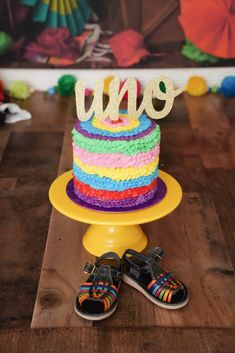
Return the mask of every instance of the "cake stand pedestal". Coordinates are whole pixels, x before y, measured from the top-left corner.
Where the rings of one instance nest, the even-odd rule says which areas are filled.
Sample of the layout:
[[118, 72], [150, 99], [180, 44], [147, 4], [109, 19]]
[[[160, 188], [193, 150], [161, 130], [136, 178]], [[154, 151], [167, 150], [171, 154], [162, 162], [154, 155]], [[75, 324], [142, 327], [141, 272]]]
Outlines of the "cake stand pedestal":
[[73, 202], [67, 195], [66, 190], [67, 184], [72, 177], [72, 171], [69, 171], [56, 178], [51, 185], [49, 191], [49, 199], [53, 206], [62, 214], [74, 220], [86, 223], [91, 224], [84, 236], [82, 241], [85, 248], [88, 252], [96, 256], [99, 256], [108, 251], [113, 251], [121, 256], [128, 247], [137, 251], [141, 251], [147, 246], [147, 238], [143, 231], [139, 225], [145, 223], [162, 218], [172, 212], [179, 204], [182, 198], [182, 189], [178, 182], [170, 175], [162, 171], [159, 171], [159, 177], [163, 180], [167, 187], [167, 191], [165, 196], [159, 203], [141, 210], [113, 213], [97, 211], [82, 207]]

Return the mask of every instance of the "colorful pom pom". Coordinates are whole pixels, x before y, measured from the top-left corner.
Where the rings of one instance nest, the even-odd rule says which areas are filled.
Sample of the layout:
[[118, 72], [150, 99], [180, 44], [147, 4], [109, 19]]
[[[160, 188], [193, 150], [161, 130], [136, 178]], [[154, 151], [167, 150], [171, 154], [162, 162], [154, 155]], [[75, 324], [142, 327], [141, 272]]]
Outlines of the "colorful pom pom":
[[0, 102], [3, 102], [4, 100], [4, 86], [2, 81], [0, 79]]
[[208, 91], [208, 87], [206, 82], [204, 78], [200, 76], [191, 76], [193, 77], [189, 78], [188, 82], [185, 88], [185, 91], [192, 96], [201, 96], [207, 93]]
[[85, 91], [85, 97], [89, 97], [92, 93], [92, 92], [93, 91], [88, 88], [86, 88]]
[[47, 94], [51, 96], [55, 95], [56, 92], [56, 88], [54, 87], [49, 87], [47, 91]]
[[219, 87], [215, 85], [213, 85], [213, 86], [209, 88], [209, 92], [213, 93], [214, 94], [218, 93], [219, 91]]
[[109, 96], [109, 86], [111, 81], [113, 80], [114, 76], [109, 76], [105, 78], [104, 81], [104, 91], [103, 89], [105, 95]]
[[226, 76], [223, 80], [221, 84], [220, 90], [219, 91], [226, 97], [234, 97], [235, 95], [235, 76]]
[[11, 82], [8, 89], [9, 89], [9, 95], [17, 99], [26, 99], [31, 96], [31, 90], [28, 84], [22, 81], [14, 81], [12, 82]]
[[10, 48], [12, 44], [12, 39], [9, 35], [4, 32], [0, 32], [0, 55], [2, 55], [6, 53]]
[[63, 75], [58, 81], [58, 91], [61, 96], [70, 96], [74, 93], [75, 85], [77, 80], [75, 76], [71, 75]]

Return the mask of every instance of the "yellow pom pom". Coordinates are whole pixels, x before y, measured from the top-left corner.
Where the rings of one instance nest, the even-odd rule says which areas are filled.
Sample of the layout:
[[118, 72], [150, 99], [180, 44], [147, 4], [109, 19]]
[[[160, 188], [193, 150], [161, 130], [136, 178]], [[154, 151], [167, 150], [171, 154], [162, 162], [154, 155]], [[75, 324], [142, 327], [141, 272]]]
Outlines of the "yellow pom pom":
[[104, 81], [104, 93], [109, 96], [109, 86], [111, 81], [113, 80], [114, 76], [109, 76], [105, 78]]
[[14, 81], [12, 82], [11, 82], [8, 89], [9, 89], [9, 93], [11, 97], [13, 97], [17, 99], [26, 99], [31, 96], [31, 90], [28, 84], [22, 81]]
[[188, 81], [184, 91], [193, 96], [201, 96], [207, 93], [208, 91], [207, 83], [206, 82], [204, 78], [200, 76], [192, 76]]

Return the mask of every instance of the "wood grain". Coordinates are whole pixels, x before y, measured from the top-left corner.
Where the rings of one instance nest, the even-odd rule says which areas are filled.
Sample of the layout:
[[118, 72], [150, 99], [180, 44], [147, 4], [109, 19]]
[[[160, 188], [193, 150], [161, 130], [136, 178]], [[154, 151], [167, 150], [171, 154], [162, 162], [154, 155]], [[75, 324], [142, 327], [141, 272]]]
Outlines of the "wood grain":
[[16, 124], [11, 124], [5, 125], [5, 129], [12, 131], [59, 131], [63, 132], [66, 124], [73, 116], [74, 107], [75, 103], [74, 101], [74, 97], [60, 97], [59, 95], [49, 96], [42, 92], [35, 92], [29, 99], [25, 100], [20, 100], [12, 99], [13, 102], [17, 104], [23, 109], [30, 111], [32, 115], [32, 119], [26, 121], [22, 121]]
[[123, 3], [126, 3], [128, 19], [128, 27], [125, 28], [127, 28], [135, 30], [141, 33], [142, 33], [142, 25], [141, 27], [142, 19], [142, 0], [124, 0]]
[[16, 187], [17, 179], [16, 177], [10, 178], [12, 177], [2, 177], [4, 178], [0, 178], [0, 190], [12, 190]]
[[203, 194], [193, 193], [186, 193], [181, 205], [175, 212], [163, 219], [142, 226], [148, 235], [149, 242], [148, 247], [160, 246], [167, 250], [167, 255], [163, 265], [167, 270], [173, 271], [189, 288], [190, 302], [184, 309], [172, 311], [161, 309], [148, 301], [140, 293], [125, 285], [122, 286], [120, 306], [117, 314], [104, 321], [95, 323], [98, 326], [122, 326], [126, 327], [139, 326], [194, 327], [234, 327], [234, 316], [232, 311], [233, 301], [231, 294], [234, 290], [234, 274], [226, 244], [221, 230], [212, 200]]
[[132, 328], [128, 329], [116, 328], [96, 328], [65, 329], [16, 330], [5, 330], [0, 333], [0, 338], [1, 344], [0, 349], [0, 353], [10, 352], [15, 353], [23, 352], [26, 353], [45, 353], [49, 352], [62, 353], [66, 352], [75, 353], [102, 353], [107, 351], [111, 353], [157, 353], [182, 353], [234, 353], [235, 337], [233, 329], [202, 329], [198, 330], [192, 329], [150, 328], [136, 329]]
[[0, 161], [1, 161], [3, 154], [9, 139], [11, 131], [6, 129], [2, 126], [0, 130]]
[[235, 97], [230, 97], [228, 98], [221, 95], [220, 95], [216, 98], [219, 100], [219, 104], [223, 112], [228, 119], [231, 125], [234, 127], [235, 123], [234, 115]]
[[234, 269], [235, 267], [235, 209], [234, 207], [235, 203], [235, 181], [234, 183], [235, 170], [207, 169], [206, 173], [208, 181], [208, 187], [207, 191], [211, 194], [213, 199], [220, 224], [222, 230], [227, 244], [227, 246]]
[[[53, 208], [49, 229], [48, 236], [41, 273], [36, 301], [31, 326], [32, 328], [45, 327], [62, 327], [85, 326], [91, 326], [91, 322], [83, 320], [76, 315], [74, 311], [73, 304], [81, 282], [86, 278], [82, 271], [85, 261], [94, 261], [94, 257], [86, 253], [81, 242], [81, 237], [87, 229], [87, 225], [72, 220], [60, 214]], [[72, 156], [71, 133], [74, 123], [68, 121], [66, 128], [59, 167], [59, 174], [71, 169], [72, 163]]]
[[199, 149], [197, 145], [195, 137], [190, 126], [188, 114], [183, 97], [181, 96], [175, 100], [175, 103], [171, 112], [166, 118], [159, 121], [161, 129], [161, 151], [159, 164], [160, 168], [172, 174], [180, 183], [184, 192], [195, 191], [200, 192], [206, 189], [207, 185], [207, 181], [204, 168], [199, 153]]
[[148, 23], [144, 26], [142, 31], [145, 37], [147, 37], [167, 19], [178, 7], [179, 6], [178, 1], [172, 0], [171, 0], [167, 2], [165, 7], [160, 10], [162, 11], [154, 11], [154, 15], [152, 19], [148, 21]]
[[46, 248], [42, 268], [36, 301], [31, 326], [32, 328], [47, 327], [63, 327], [86, 326], [91, 326], [91, 322], [79, 318], [74, 311], [73, 304], [81, 282], [86, 278], [82, 271], [85, 261], [93, 261], [92, 256], [87, 255], [81, 244], [81, 235], [86, 229], [86, 225], [71, 220], [61, 215], [55, 210], [53, 210], [50, 223]]
[[[157, 121], [158, 124], [162, 127], [170, 125], [174, 126], [176, 129], [177, 133], [179, 132], [181, 127], [186, 127], [190, 129], [189, 115], [188, 112], [187, 107], [186, 107], [183, 95], [181, 93], [181, 95], [176, 98], [178, 99], [175, 99], [174, 104], [171, 111], [170, 112], [165, 118]], [[156, 100], [156, 109], [159, 109], [158, 105]]]
[[[162, 246], [167, 249], [168, 259], [166, 266], [171, 270], [177, 272], [179, 276], [189, 286], [191, 299], [189, 304], [185, 309], [172, 312], [156, 308], [137, 292], [123, 284], [120, 294], [120, 304], [116, 314], [104, 321], [95, 323], [94, 326], [129, 327], [137, 326], [210, 327], [232, 327], [233, 321], [230, 309], [232, 304], [230, 292], [234, 289], [232, 282], [233, 269], [212, 199], [206, 193], [208, 186], [205, 170], [198, 155], [199, 151], [194, 135], [186, 119], [187, 113], [181, 108], [183, 118], [175, 123], [172, 119], [162, 125], [161, 166], [179, 179], [186, 193], [181, 207], [164, 220], [144, 225], [146, 232], [149, 236], [149, 247], [154, 246], [164, 240]], [[32, 327], [58, 327], [85, 326], [84, 322], [74, 316], [71, 303], [76, 291], [74, 285], [76, 276], [79, 277], [79, 266], [75, 272], [68, 264], [64, 265], [60, 258], [53, 259], [52, 255], [55, 250], [61, 257], [65, 255], [64, 247], [72, 262], [82, 266], [81, 259], [89, 258], [81, 246], [79, 252], [73, 250], [79, 248], [80, 238], [74, 239], [73, 234], [81, 232], [80, 225], [59, 216], [54, 220], [55, 215], [53, 213], [43, 267], [38, 296], [33, 317]], [[40, 296], [48, 287], [48, 283], [57, 285], [54, 293], [64, 293], [61, 304], [51, 308], [51, 312], [41, 304]], [[71, 140], [70, 131], [73, 123], [68, 123], [66, 131], [60, 164], [60, 171], [63, 172], [70, 168], [72, 161]], [[65, 235], [62, 248], [55, 235], [59, 233]], [[64, 288], [64, 278], [69, 279], [71, 290]], [[57, 275], [53, 281], [49, 269], [53, 269]], [[65, 318], [61, 314], [63, 310], [67, 313]], [[178, 109], [184, 103], [181, 99]], [[178, 253], [174, 252], [177, 243]], [[183, 239], [183, 244], [179, 243], [179, 239]], [[176, 126], [178, 127], [176, 140]], [[62, 279], [57, 278], [59, 273]], [[217, 302], [223, 303], [220, 307]], [[197, 259], [192, 258], [193, 253]], [[76, 246], [71, 245], [75, 241]]]
[[[51, 209], [48, 199], [48, 187], [56, 175], [59, 167], [59, 174], [71, 168], [71, 132], [74, 122], [74, 98], [60, 98], [56, 96], [49, 99], [39, 92], [20, 104], [33, 112], [32, 122], [22, 122], [11, 126], [6, 125], [0, 128], [0, 158], [2, 153], [0, 169], [0, 218], [1, 235], [0, 240], [1, 261], [0, 272], [1, 326], [5, 330], [0, 330], [0, 352], [80, 352], [105, 352], [108, 346], [110, 352], [142, 352], [229, 353], [234, 351], [234, 319], [233, 294], [234, 261], [235, 211], [234, 134], [234, 114], [235, 100], [209, 95], [200, 98], [178, 97], [169, 117], [160, 122], [162, 134], [160, 166], [178, 179], [183, 187], [184, 195], [183, 201], [176, 211], [161, 220], [142, 226], [149, 237], [149, 247], [159, 245], [166, 249], [166, 257], [163, 264], [165, 268], [173, 271], [189, 287], [190, 301], [187, 307], [179, 311], [171, 312], [157, 308], [133, 289], [123, 284], [120, 293], [120, 303], [116, 313], [108, 319], [95, 324], [81, 320], [73, 313], [73, 302], [80, 283], [86, 277], [81, 270], [84, 262], [95, 259], [85, 252], [81, 245], [81, 237], [88, 226], [68, 219], [53, 210], [51, 215], [48, 238], [42, 270], [41, 266]], [[32, 327], [62, 327], [59, 329], [24, 329], [30, 324], [40, 271], [41, 275], [32, 323]], [[14, 327], [22, 329], [5, 329]], [[63, 152], [61, 149], [63, 136]]]
[[225, 114], [222, 108], [221, 99], [218, 95], [208, 95], [195, 98], [185, 94], [184, 99], [185, 99], [185, 103], [189, 112], [189, 117], [192, 128], [203, 164], [207, 168], [235, 168], [235, 156], [234, 152], [235, 146], [235, 131]]
[[120, 0], [121, 13], [122, 17], [123, 25], [124, 29], [128, 29], [129, 27], [129, 23], [128, 8], [126, 0]]
[[47, 196], [48, 185], [55, 177], [60, 154], [62, 139], [62, 132], [12, 132], [2, 159], [0, 171], [0, 227], [1, 231], [0, 244], [1, 253], [0, 276], [1, 289], [0, 294], [1, 327], [10, 327], [29, 326], [33, 309], [47, 233], [51, 209]]

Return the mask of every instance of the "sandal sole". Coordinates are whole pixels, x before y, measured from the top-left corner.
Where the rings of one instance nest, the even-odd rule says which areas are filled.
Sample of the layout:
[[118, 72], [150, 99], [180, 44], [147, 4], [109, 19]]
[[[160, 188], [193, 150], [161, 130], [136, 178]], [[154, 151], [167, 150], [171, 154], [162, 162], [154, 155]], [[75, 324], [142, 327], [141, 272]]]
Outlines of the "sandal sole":
[[184, 299], [184, 301], [178, 304], [166, 304], [162, 303], [155, 299], [142, 288], [138, 283], [133, 280], [128, 276], [124, 274], [122, 276], [123, 283], [124, 282], [137, 290], [141, 293], [148, 299], [153, 303], [158, 306], [165, 309], [174, 310], [182, 308], [187, 305], [187, 304], [189, 300], [189, 296], [187, 295], [186, 299]]
[[99, 316], [91, 315], [90, 315], [80, 312], [77, 308], [75, 303], [74, 308], [76, 314], [84, 319], [92, 321], [99, 321], [107, 318], [113, 314], [116, 310], [117, 309], [117, 305], [113, 307], [114, 308], [107, 313]]

